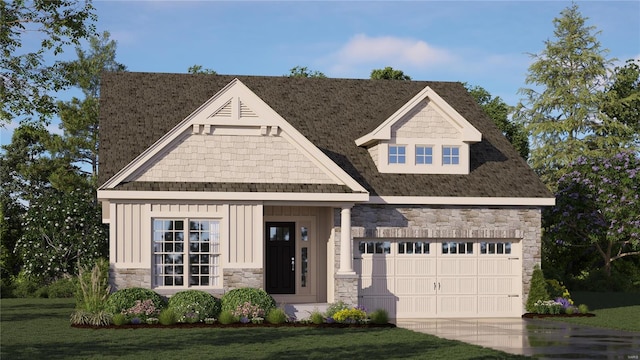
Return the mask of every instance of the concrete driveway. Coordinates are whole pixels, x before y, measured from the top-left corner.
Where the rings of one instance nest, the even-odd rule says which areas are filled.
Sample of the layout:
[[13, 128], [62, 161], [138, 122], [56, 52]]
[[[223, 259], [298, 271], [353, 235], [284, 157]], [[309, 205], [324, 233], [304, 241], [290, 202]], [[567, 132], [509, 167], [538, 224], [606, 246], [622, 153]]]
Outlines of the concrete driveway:
[[437, 336], [443, 338], [455, 340], [491, 348], [514, 354], [532, 356], [543, 359], [617, 359], [640, 360], [640, 332], [628, 332], [582, 326], [560, 322], [535, 319], [505, 318], [497, 319], [439, 319], [409, 320], [397, 319], [396, 324], [400, 327]]

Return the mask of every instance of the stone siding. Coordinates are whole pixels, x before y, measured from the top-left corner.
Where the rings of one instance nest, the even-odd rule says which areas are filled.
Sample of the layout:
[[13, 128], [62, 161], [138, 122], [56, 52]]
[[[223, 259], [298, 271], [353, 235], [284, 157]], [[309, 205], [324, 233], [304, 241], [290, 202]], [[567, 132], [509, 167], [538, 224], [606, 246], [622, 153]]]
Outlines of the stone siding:
[[120, 269], [116, 268], [112, 265], [109, 272], [109, 284], [110, 282], [112, 292], [126, 288], [139, 287], [151, 289], [151, 273], [150, 269]]
[[264, 283], [263, 268], [258, 268], [256, 269], [223, 269], [223, 277], [224, 291], [226, 292], [237, 288], [250, 287], [264, 289]]
[[286, 139], [281, 136], [241, 136], [192, 134], [188, 133], [179, 138], [171, 148], [151, 166], [137, 175], [131, 176], [137, 181], [158, 181], [169, 182], [192, 181], [198, 182], [281, 183], [305, 183], [326, 184], [335, 183], [327, 174]]

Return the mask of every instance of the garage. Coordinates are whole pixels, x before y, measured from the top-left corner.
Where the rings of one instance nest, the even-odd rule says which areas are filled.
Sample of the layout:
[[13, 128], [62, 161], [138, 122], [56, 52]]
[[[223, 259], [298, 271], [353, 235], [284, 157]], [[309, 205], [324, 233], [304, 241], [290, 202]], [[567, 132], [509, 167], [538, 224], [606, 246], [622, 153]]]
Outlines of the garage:
[[369, 310], [385, 308], [391, 318], [512, 317], [519, 317], [522, 313], [522, 252], [520, 241], [500, 239], [397, 239], [391, 240], [361, 239], [354, 242], [354, 267], [359, 276], [359, 302]]

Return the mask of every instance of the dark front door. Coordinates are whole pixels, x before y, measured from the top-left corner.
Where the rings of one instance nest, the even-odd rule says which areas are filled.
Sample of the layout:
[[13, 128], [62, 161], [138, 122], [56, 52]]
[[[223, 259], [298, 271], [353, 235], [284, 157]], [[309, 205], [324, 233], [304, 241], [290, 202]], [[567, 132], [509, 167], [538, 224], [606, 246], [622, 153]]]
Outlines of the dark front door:
[[267, 222], [265, 234], [266, 238], [266, 292], [274, 294], [295, 294], [295, 222]]

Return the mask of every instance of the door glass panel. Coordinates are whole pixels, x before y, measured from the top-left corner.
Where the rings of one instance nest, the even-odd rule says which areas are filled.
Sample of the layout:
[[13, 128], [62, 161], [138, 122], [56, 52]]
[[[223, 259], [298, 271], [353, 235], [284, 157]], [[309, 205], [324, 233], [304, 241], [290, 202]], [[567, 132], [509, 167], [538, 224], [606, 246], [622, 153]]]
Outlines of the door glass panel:
[[302, 247], [301, 250], [301, 287], [306, 287], [307, 283], [308, 267], [308, 251], [307, 247]]
[[301, 229], [301, 240], [305, 242], [309, 240], [308, 233], [308, 228], [304, 226], [302, 226]]

